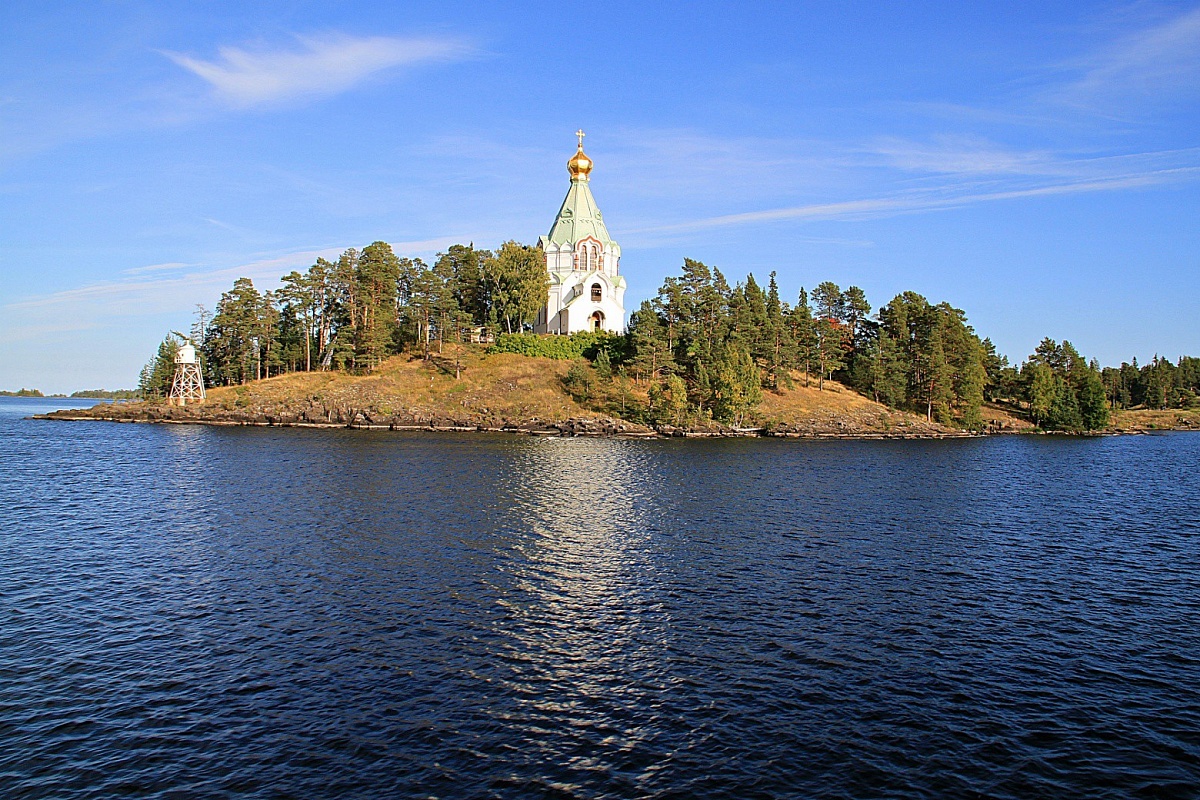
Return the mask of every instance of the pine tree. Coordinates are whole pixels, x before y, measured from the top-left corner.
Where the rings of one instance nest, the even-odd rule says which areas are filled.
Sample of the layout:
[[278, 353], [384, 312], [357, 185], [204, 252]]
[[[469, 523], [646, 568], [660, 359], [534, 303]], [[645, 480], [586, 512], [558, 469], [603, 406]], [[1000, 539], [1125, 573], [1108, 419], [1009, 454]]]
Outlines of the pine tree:
[[390, 352], [395, 337], [397, 322], [396, 310], [398, 286], [402, 265], [387, 242], [377, 241], [364, 248], [354, 264], [354, 363], [359, 369], [370, 370], [379, 365]]
[[592, 365], [598, 381], [602, 383], [611, 383], [613, 375], [612, 368], [612, 363], [606, 348], [601, 348], [597, 353]]
[[1031, 360], [1023, 366], [1021, 373], [1025, 388], [1025, 395], [1031, 418], [1036, 425], [1045, 427], [1055, 398], [1055, 383], [1053, 371], [1044, 362]]
[[1083, 427], [1083, 422], [1076, 396], [1068, 382], [1061, 375], [1053, 375], [1053, 397], [1046, 421], [1046, 427], [1053, 429], [1067, 431], [1080, 431]]
[[766, 303], [766, 322], [765, 326], [766, 350], [765, 361], [770, 387], [777, 390], [781, 384], [789, 388], [792, 386], [789, 368], [796, 360], [796, 344], [787, 321], [789, 310], [781, 300], [776, 280], [776, 272], [770, 273]]
[[181, 342], [174, 334], [168, 334], [160, 344], [155, 355], [142, 369], [139, 380], [139, 392], [142, 398], [151, 401], [158, 401], [167, 397], [173, 380], [175, 369], [174, 361]]
[[673, 364], [667, 328], [651, 301], [643, 301], [638, 310], [631, 315], [626, 337], [630, 352], [630, 365], [634, 371], [635, 378], [639, 383], [644, 379], [653, 384], [661, 372], [671, 369]]
[[1079, 406], [1083, 427], [1089, 431], [1102, 429], [1108, 426], [1110, 417], [1104, 386], [1099, 374], [1093, 365], [1089, 370], [1084, 382], [1079, 391]]
[[468, 314], [472, 323], [479, 326], [487, 325], [488, 297], [486, 283], [484, 277], [484, 262], [493, 256], [489, 251], [475, 249], [473, 245], [456, 245], [451, 246], [446, 252], [439, 254], [433, 268], [445, 276], [458, 309]]
[[293, 318], [299, 322], [302, 330], [302, 343], [304, 362], [304, 371], [312, 371], [312, 348], [317, 310], [310, 276], [293, 271], [282, 278], [278, 296], [286, 315]]
[[245, 383], [259, 376], [261, 368], [263, 325], [260, 318], [263, 312], [263, 300], [249, 278], [238, 278], [231, 289], [222, 295], [205, 337], [204, 356], [211, 369], [213, 382], [226, 385]]
[[796, 368], [804, 372], [804, 386], [808, 388], [810, 375], [814, 369], [819, 369], [816, 355], [817, 335], [807, 292], [801, 287], [796, 305], [792, 309], [787, 321], [791, 339], [794, 343], [796, 356], [794, 363]]
[[818, 388], [823, 391], [825, 380], [832, 379], [832, 374], [844, 368], [845, 343], [846, 329], [834, 319], [822, 316], [816, 320], [814, 327], [816, 343], [815, 348], [816, 357], [819, 369], [819, 383]]

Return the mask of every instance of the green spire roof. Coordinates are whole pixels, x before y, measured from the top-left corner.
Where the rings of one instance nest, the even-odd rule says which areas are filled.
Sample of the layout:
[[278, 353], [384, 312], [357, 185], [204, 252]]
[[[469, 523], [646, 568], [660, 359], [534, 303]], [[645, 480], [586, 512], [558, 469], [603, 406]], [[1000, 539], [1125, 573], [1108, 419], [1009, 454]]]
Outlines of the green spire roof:
[[613, 244], [586, 178], [574, 178], [547, 238], [551, 242], [557, 245], [572, 244], [591, 236], [604, 245]]

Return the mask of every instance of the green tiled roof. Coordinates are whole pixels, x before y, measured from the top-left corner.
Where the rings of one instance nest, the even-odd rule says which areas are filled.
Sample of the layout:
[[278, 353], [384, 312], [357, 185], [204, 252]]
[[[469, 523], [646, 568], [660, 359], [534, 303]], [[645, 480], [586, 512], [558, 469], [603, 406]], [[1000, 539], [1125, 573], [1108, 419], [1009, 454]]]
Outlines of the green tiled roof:
[[613, 244], [586, 179], [573, 179], [569, 189], [547, 238], [556, 245], [573, 244], [590, 236], [605, 245]]

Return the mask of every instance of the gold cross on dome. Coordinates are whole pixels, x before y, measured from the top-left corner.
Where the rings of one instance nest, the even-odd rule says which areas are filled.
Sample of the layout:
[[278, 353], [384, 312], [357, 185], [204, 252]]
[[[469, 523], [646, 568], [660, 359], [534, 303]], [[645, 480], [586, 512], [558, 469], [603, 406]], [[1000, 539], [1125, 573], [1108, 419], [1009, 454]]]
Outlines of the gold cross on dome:
[[583, 138], [586, 134], [581, 130], [577, 130], [575, 135], [578, 137], [579, 148], [582, 149]]

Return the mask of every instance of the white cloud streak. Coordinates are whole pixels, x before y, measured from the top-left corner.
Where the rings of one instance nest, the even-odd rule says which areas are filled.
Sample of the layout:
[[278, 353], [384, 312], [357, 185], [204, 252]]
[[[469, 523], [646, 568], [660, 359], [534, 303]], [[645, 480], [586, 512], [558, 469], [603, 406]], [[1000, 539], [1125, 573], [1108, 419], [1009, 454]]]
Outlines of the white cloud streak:
[[942, 135], [928, 142], [915, 142], [893, 137], [882, 137], [865, 151], [882, 157], [892, 166], [907, 171], [943, 174], [976, 175], [1043, 175], [1061, 173], [1062, 160], [1045, 151], [1022, 151], [1009, 148], [975, 137]]
[[129, 275], [137, 275], [151, 273], [170, 271], [174, 271], [197, 265], [180, 262], [169, 262], [167, 263], [156, 264], [122, 270], [122, 274]]
[[1160, 25], [1145, 29], [1117, 42], [1091, 59], [1085, 74], [1078, 82], [1069, 87], [1069, 91], [1085, 95], [1105, 95], [1117, 92], [1148, 94], [1168, 89], [1182, 88], [1195, 91], [1199, 87], [1197, 81], [1200, 76], [1200, 7]]
[[228, 46], [219, 48], [217, 58], [211, 61], [176, 52], [162, 51], [165, 56], [207, 82], [218, 99], [237, 108], [270, 105], [299, 98], [335, 94], [353, 87], [373, 75], [392, 68], [461, 59], [474, 52], [463, 40], [447, 38], [356, 37], [336, 33], [322, 36], [296, 36], [298, 48], [273, 50], [263, 49], [254, 50]]
[[1200, 178], [1200, 167], [1184, 167], [1145, 173], [988, 192], [956, 193], [946, 188], [901, 194], [893, 196], [789, 207], [717, 216], [680, 223], [638, 229], [630, 232], [645, 234], [672, 234], [716, 228], [790, 221], [845, 220], [862, 220], [911, 213], [946, 210], [982, 203], [1035, 197], [1121, 190]]
[[[48, 310], [54, 310], [57, 316], [68, 315], [77, 321], [80, 328], [92, 327], [95, 321], [106, 318], [140, 316], [177, 312], [189, 314], [197, 301], [211, 303], [239, 277], [249, 277], [262, 289], [273, 289], [283, 275], [295, 269], [304, 270], [319, 258], [336, 259], [344, 248], [324, 248], [285, 253], [231, 267], [195, 271], [180, 275], [152, 275], [157, 270], [167, 271], [188, 265], [163, 264], [127, 270], [125, 274], [139, 276], [149, 273], [151, 277], [134, 277], [127, 280], [98, 283], [13, 302], [4, 306], [7, 335], [0, 335], [0, 341], [13, 341], [21, 329], [33, 319], [43, 317]], [[458, 241], [460, 237], [443, 237], [430, 240], [394, 243], [392, 247], [398, 255], [423, 255], [443, 249]]]

